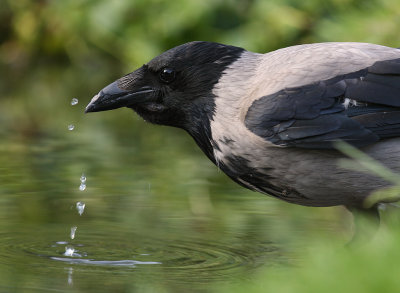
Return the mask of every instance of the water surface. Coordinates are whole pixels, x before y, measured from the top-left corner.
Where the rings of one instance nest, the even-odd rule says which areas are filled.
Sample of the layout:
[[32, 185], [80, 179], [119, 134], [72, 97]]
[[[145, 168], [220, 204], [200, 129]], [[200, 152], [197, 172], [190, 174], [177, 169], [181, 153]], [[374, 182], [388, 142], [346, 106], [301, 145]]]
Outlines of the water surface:
[[[150, 142], [126, 140], [117, 140], [80, 134], [75, 129], [66, 136], [28, 139], [4, 137], [0, 146], [0, 292], [210, 292], [222, 284], [251, 279], [261, 268], [294, 265], [294, 252], [306, 248], [295, 246], [293, 239], [305, 239], [310, 231], [333, 233], [338, 230], [337, 224], [323, 213], [309, 214], [313, 209], [297, 207], [248, 191], [231, 182], [199, 152], [186, 152], [181, 143], [195, 147], [190, 140], [176, 141], [161, 137], [144, 138]], [[81, 217], [76, 208], [77, 201], [86, 204]], [[65, 249], [68, 245], [75, 249], [73, 256], [65, 256]], [[85, 177], [85, 189], [80, 188], [82, 173]], [[71, 230], [76, 226], [75, 237], [71, 240]]]

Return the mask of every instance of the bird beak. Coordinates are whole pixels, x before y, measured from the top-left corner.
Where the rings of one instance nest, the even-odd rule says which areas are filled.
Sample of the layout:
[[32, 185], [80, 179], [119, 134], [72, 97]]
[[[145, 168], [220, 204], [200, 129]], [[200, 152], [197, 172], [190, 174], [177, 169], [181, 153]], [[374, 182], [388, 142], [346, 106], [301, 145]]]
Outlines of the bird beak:
[[148, 102], [151, 98], [154, 89], [148, 86], [138, 87], [131, 90], [124, 90], [119, 87], [119, 81], [117, 80], [104, 88], [96, 95], [92, 99], [85, 109], [85, 113], [92, 112], [96, 112], [109, 110], [116, 109], [122, 107], [126, 107], [143, 102]]

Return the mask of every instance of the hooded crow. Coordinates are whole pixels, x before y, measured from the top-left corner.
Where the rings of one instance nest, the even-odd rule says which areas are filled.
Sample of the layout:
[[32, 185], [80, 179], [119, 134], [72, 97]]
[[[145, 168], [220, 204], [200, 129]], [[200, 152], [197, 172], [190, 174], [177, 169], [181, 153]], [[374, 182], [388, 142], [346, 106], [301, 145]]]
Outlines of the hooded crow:
[[94, 112], [126, 107], [130, 108], [151, 123], [166, 125], [182, 128], [190, 134], [208, 158], [233, 180], [246, 188], [276, 197], [285, 201], [306, 206], [328, 206], [343, 205], [351, 209], [362, 209], [364, 200], [375, 190], [390, 186], [390, 183], [378, 177], [358, 171], [340, 168], [337, 161], [345, 156], [335, 149], [335, 142], [344, 141], [360, 149], [394, 171], [400, 172], [400, 49], [365, 43], [319, 43], [288, 47], [264, 54], [255, 53], [233, 46], [209, 42], [196, 41], [184, 44], [166, 51], [146, 64], [105, 87], [88, 104], [85, 112]]

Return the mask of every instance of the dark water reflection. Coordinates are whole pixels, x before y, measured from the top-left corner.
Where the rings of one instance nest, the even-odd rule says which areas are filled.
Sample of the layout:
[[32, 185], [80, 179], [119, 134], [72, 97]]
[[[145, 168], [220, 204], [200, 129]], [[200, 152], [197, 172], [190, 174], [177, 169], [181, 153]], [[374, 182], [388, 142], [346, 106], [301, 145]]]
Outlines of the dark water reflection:
[[[324, 213], [308, 216], [308, 211], [301, 214], [304, 208], [297, 208], [242, 189], [229, 181], [199, 153], [176, 153], [177, 141], [157, 141], [158, 137], [145, 139], [155, 141], [143, 145], [121, 140], [119, 145], [106, 137], [94, 139], [87, 135], [74, 134], [68, 138], [43, 138], [28, 142], [17, 139], [4, 139], [0, 146], [0, 292], [88, 292], [208, 292], [218, 284], [249, 279], [261, 267], [291, 264], [294, 239], [305, 237], [304, 231], [333, 231], [338, 229]], [[72, 245], [82, 257], [64, 257], [65, 245]], [[85, 212], [80, 217], [75, 208], [76, 201], [86, 202]], [[80, 177], [83, 172], [87, 177], [87, 190], [79, 191]], [[73, 225], [77, 227], [75, 240], [70, 240], [70, 229]]]

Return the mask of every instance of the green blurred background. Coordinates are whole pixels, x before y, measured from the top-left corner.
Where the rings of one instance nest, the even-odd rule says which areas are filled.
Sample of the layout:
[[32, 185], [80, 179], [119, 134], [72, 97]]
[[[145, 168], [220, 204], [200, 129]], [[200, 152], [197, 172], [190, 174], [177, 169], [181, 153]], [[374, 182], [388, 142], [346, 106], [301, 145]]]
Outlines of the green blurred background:
[[[68, 199], [80, 200], [82, 195], [75, 192], [76, 182], [83, 170], [88, 173], [97, 189], [89, 189], [85, 199], [92, 208], [92, 224], [105, 227], [110, 222], [120, 225], [138, 223], [136, 228], [141, 234], [160, 226], [171, 239], [194, 232], [208, 239], [222, 239], [223, 231], [264, 241], [271, 240], [288, 251], [291, 265], [263, 271], [256, 281], [235, 287], [220, 288], [215, 292], [262, 292], [266, 290], [284, 292], [335, 292], [339, 291], [391, 292], [398, 287], [400, 233], [385, 228], [376, 241], [361, 249], [333, 252], [332, 243], [344, 244], [351, 234], [349, 215], [339, 208], [317, 209], [294, 206], [247, 191], [233, 183], [212, 165], [183, 131], [145, 124], [128, 109], [88, 115], [83, 114], [84, 107], [95, 93], [109, 83], [140, 66], [169, 48], [193, 40], [214, 41], [243, 47], [254, 52], [266, 52], [287, 46], [313, 42], [342, 41], [370, 42], [400, 48], [400, 0], [279, 0], [261, 1], [181, 0], [171, 1], [149, 0], [115, 1], [97, 0], [56, 0], [50, 1], [2, 0], [0, 4], [0, 167], [0, 232], [20, 231], [27, 223], [48, 228], [49, 223], [71, 223]], [[34, 280], [33, 272], [25, 273], [23, 264], [18, 264], [12, 274], [26, 274], [25, 280]], [[146, 196], [148, 181], [152, 181], [152, 197]], [[399, 223], [397, 216], [388, 216], [387, 223]], [[69, 104], [72, 98], [79, 98], [79, 104], [73, 107]], [[69, 124], [76, 125], [73, 134], [66, 129]], [[160, 205], [158, 209], [141, 209], [156, 204]], [[8, 252], [0, 250], [0, 262]], [[108, 208], [112, 203], [115, 207], [111, 215]], [[298, 244], [302, 249], [298, 251], [291, 249]], [[0, 276], [0, 288], [6, 278]], [[238, 239], [223, 240], [234, 243]]]
[[[122, 75], [131, 71], [167, 49], [185, 42], [196, 40], [214, 41], [240, 46], [256, 52], [265, 52], [286, 46], [312, 42], [345, 41], [371, 42], [389, 46], [400, 46], [400, 2], [396, 0], [330, 0], [324, 1], [310, 0], [306, 1], [294, 0], [249, 0], [235, 1], [207, 0], [203, 1], [187, 0], [166, 1], [154, 0], [139, 1], [73, 0], [54, 1], [2, 0], [0, 7], [0, 114], [1, 132], [30, 138], [54, 132], [56, 122], [66, 118], [68, 101], [74, 96], [84, 104], [102, 87]], [[111, 120], [118, 119], [117, 124], [129, 123], [129, 115], [122, 116], [115, 113], [109, 116]]]

